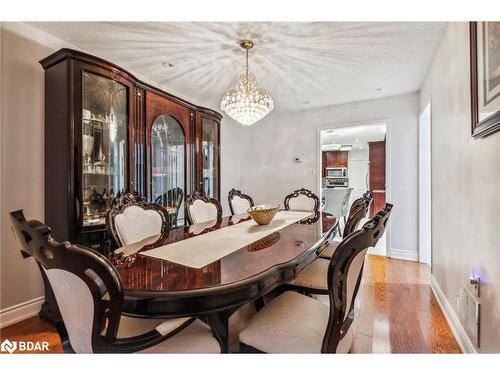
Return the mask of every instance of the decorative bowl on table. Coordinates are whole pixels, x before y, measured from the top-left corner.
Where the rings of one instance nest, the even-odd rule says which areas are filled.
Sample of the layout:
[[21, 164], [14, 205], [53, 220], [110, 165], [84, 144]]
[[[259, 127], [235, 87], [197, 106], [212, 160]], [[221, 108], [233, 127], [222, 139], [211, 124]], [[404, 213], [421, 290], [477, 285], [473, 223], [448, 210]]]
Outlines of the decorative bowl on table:
[[261, 205], [257, 206], [254, 206], [248, 209], [247, 211], [250, 216], [257, 224], [262, 225], [266, 225], [270, 223], [278, 211], [279, 209], [279, 205]]

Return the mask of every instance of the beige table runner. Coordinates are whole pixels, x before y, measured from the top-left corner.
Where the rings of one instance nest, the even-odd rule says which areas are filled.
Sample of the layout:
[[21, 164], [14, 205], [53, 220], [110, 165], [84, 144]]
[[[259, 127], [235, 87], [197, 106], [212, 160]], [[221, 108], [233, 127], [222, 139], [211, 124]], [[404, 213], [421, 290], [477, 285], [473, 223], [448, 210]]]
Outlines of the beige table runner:
[[157, 258], [187, 266], [193, 268], [201, 268], [218, 260], [254, 242], [286, 227], [289, 225], [313, 215], [313, 212], [279, 211], [273, 219], [271, 223], [267, 225], [257, 225], [252, 219], [238, 224], [226, 227], [201, 235], [146, 251], [140, 253], [142, 255]]

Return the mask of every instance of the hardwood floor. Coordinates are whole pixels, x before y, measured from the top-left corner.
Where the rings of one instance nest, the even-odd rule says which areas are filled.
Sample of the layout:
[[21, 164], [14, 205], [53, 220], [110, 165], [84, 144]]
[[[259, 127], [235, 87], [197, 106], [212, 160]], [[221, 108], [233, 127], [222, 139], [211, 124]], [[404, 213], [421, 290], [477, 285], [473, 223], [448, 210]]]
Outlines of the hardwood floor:
[[[58, 333], [53, 325], [41, 319], [36, 316], [1, 329], [0, 332], [0, 342], [7, 338], [11, 341], [16, 341], [49, 342], [49, 351], [43, 353], [63, 353], [61, 342]], [[30, 352], [26, 351], [25, 353], [41, 353], [39, 352]]]
[[362, 285], [357, 300], [359, 314], [358, 328], [352, 351], [356, 353], [461, 353], [460, 349], [452, 334], [447, 322], [431, 290], [429, 282], [430, 268], [426, 265], [413, 262], [395, 260], [379, 256], [369, 255], [365, 264]]
[[[429, 267], [415, 262], [400, 261], [378, 256], [369, 255], [365, 264], [362, 285], [357, 298], [358, 324], [357, 332], [352, 349], [352, 353], [460, 353], [459, 347], [430, 288], [429, 281]], [[1, 339], [32, 341], [49, 341], [50, 353], [61, 353], [62, 349], [58, 334], [52, 325], [35, 317], [7, 327], [0, 330]], [[230, 326], [235, 334], [243, 325], [244, 321], [251, 318], [253, 306], [248, 305], [231, 318]], [[236, 335], [232, 335], [231, 346], [233, 350], [237, 349]]]

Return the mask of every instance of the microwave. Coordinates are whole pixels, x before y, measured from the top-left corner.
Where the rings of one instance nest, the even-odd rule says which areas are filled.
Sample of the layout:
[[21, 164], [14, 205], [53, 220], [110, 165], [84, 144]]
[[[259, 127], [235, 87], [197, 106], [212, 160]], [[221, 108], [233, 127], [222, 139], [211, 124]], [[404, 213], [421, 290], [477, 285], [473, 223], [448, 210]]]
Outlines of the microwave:
[[326, 176], [324, 177], [347, 177], [347, 168], [343, 167], [336, 167], [334, 168], [326, 168]]

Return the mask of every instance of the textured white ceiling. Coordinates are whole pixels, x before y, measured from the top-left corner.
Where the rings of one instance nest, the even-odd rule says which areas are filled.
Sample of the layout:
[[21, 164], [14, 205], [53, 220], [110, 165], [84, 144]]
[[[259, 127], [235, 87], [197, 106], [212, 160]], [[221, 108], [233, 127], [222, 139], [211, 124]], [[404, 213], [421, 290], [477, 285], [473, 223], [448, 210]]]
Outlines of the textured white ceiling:
[[[395, 95], [417, 91], [420, 87], [445, 28], [445, 23], [390, 23], [386, 22], [366, 23], [315, 22], [311, 23], [277, 22], [219, 23], [162, 23], [53, 22], [49, 23], [32, 23], [32, 25], [100, 57], [107, 59], [135, 73], [144, 80], [161, 85], [163, 89], [199, 105], [219, 109], [221, 97], [244, 69], [244, 53], [238, 45], [239, 39], [248, 38], [254, 40], [255, 46], [250, 52], [250, 69], [257, 77], [258, 81], [270, 91], [275, 101], [275, 111], [309, 108]], [[174, 66], [167, 70], [161, 64], [166, 60]], [[377, 92], [376, 88], [384, 88], [382, 93]]]
[[337, 128], [321, 132], [321, 145], [329, 145], [333, 142], [337, 144], [349, 144], [359, 148], [360, 147], [365, 147], [368, 142], [381, 141], [385, 139], [386, 133], [386, 123], [381, 123], [379, 124], [374, 124]]

